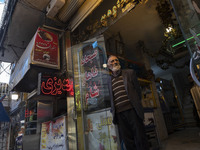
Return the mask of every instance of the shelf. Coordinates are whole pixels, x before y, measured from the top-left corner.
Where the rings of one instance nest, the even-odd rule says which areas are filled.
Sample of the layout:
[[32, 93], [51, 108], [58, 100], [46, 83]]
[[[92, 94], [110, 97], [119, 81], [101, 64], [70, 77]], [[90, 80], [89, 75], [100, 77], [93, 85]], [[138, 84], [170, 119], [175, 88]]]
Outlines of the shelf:
[[141, 89], [142, 99], [142, 104], [144, 108], [147, 107], [157, 107], [157, 106], [153, 90], [152, 89], [152, 81], [151, 81], [144, 79], [138, 78]]
[[56, 96], [44, 95], [38, 95], [38, 89], [34, 89], [28, 96], [28, 99], [26, 100], [30, 101], [41, 100], [47, 101], [51, 101], [56, 100]]
[[36, 116], [38, 114], [36, 113], [35, 113], [30, 116], [25, 118], [29, 118], [33, 115]]
[[36, 130], [38, 128], [28, 128], [26, 129], [25, 130], [25, 131]]
[[138, 79], [139, 82], [151, 83], [151, 81], [145, 79], [139, 78]]
[[32, 120], [34, 121], [28, 121], [25, 123], [37, 123], [37, 120]]
[[141, 100], [153, 100], [153, 98], [144, 98]]

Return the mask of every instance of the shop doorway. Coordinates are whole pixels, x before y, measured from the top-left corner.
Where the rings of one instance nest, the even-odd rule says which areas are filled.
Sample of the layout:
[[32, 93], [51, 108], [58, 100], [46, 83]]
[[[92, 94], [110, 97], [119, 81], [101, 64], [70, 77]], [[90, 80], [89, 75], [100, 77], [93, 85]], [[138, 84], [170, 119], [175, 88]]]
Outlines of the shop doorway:
[[72, 46], [73, 58], [74, 77], [75, 95], [75, 100], [76, 108], [75, 110], [77, 122], [77, 131], [78, 149], [92, 150], [97, 149], [105, 149], [110, 150], [117, 149], [117, 133], [115, 127], [112, 123], [112, 116], [110, 110], [110, 102], [107, 82], [107, 75], [106, 64], [107, 58], [105, 49], [104, 36], [99, 36], [97, 37], [82, 43]]

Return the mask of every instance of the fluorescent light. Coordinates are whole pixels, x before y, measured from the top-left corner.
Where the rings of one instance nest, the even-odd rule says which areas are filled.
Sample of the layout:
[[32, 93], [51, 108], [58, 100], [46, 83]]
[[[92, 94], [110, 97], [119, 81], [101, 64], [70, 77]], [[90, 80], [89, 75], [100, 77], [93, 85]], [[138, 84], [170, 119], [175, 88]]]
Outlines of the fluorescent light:
[[18, 136], [22, 136], [23, 134], [22, 133], [18, 133]]
[[17, 100], [19, 98], [18, 94], [11, 94], [11, 99], [13, 100]]
[[2, 72], [0, 74], [0, 82], [9, 84], [10, 76], [11, 72], [11, 68], [10, 70], [11, 67], [10, 67], [11, 63], [4, 62], [0, 62], [0, 69]]
[[25, 123], [25, 120], [21, 120], [20, 123]]
[[[171, 46], [174, 47], [175, 47], [185, 42], [185, 40], [182, 41]], [[194, 38], [193, 36], [187, 39], [186, 40], [188, 41]], [[199, 36], [200, 34], [200, 33], [198, 34], [196, 35]]]

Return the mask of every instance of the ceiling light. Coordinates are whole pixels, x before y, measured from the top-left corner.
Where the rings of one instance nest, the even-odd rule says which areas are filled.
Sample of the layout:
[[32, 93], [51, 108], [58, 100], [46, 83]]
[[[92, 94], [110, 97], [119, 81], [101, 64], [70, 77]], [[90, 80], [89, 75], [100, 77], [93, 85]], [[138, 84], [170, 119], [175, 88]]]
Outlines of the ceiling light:
[[103, 68], [107, 68], [107, 64], [103, 64]]
[[172, 27], [168, 27], [167, 29], [166, 27], [166, 32], [168, 33], [172, 31], [173, 28]]
[[21, 120], [20, 123], [25, 123], [25, 120]]

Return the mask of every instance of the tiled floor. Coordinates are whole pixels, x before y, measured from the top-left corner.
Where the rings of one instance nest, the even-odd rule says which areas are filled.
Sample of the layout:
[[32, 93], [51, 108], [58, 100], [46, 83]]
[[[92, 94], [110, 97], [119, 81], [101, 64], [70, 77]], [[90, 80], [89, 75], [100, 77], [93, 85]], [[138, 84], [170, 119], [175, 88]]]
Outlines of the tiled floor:
[[160, 150], [200, 150], [200, 128], [187, 128], [183, 129], [179, 129], [181, 130], [175, 132], [172, 134], [170, 134], [168, 139], [161, 142], [161, 146]]

